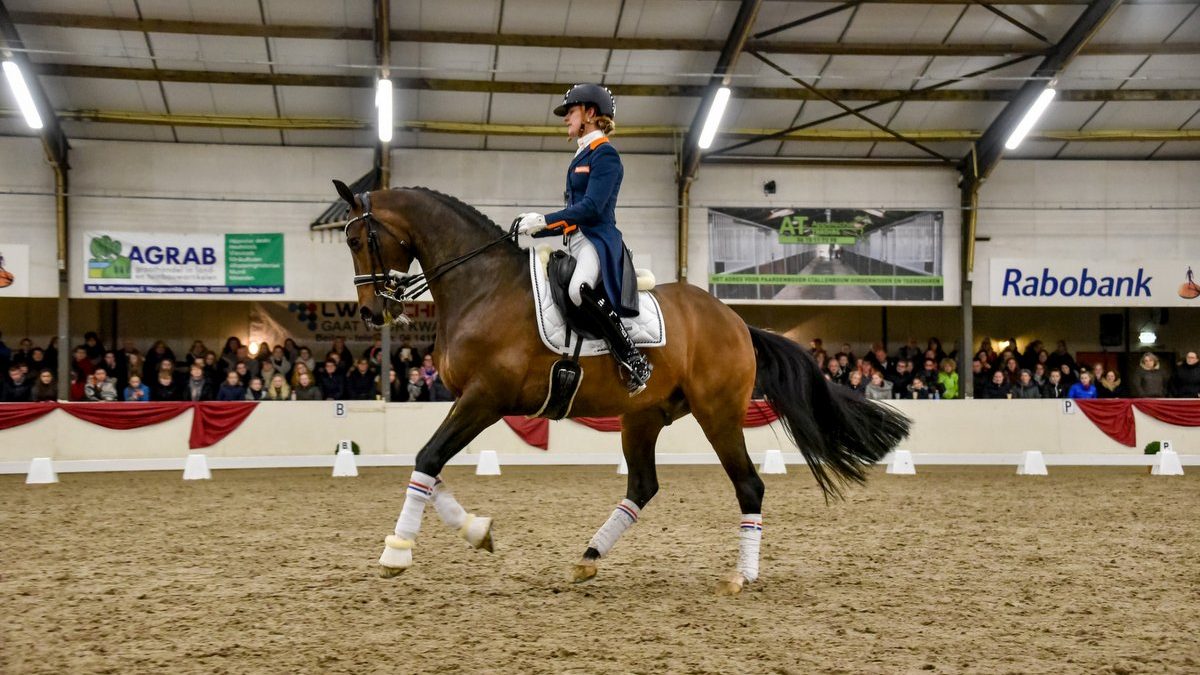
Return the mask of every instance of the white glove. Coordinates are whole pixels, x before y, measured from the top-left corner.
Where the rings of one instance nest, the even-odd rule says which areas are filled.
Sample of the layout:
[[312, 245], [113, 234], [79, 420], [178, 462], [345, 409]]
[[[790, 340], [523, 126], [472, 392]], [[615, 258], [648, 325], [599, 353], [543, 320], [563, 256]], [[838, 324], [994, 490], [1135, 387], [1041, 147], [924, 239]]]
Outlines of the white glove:
[[520, 220], [518, 227], [518, 234], [533, 235], [547, 228], [545, 217], [539, 213], [530, 212], [521, 214], [518, 217]]

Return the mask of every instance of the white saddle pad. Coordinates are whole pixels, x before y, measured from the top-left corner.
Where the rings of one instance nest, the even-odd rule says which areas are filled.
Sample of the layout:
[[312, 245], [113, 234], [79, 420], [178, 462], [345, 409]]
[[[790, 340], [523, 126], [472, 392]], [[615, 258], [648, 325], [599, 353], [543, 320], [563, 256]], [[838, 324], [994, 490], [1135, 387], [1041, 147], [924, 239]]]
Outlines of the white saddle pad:
[[[535, 312], [540, 336], [544, 344], [552, 351], [562, 354], [573, 354], [577, 335], [572, 331], [570, 345], [566, 344], [567, 327], [562, 313], [555, 304], [548, 282], [546, 265], [538, 254], [539, 247], [530, 248], [530, 271], [534, 293]], [[660, 307], [654, 295], [649, 292], [639, 292], [639, 313], [637, 317], [623, 319], [623, 324], [637, 347], [660, 347], [666, 344], [665, 325]], [[603, 339], [584, 340], [580, 353], [581, 357], [606, 354], [610, 351]]]

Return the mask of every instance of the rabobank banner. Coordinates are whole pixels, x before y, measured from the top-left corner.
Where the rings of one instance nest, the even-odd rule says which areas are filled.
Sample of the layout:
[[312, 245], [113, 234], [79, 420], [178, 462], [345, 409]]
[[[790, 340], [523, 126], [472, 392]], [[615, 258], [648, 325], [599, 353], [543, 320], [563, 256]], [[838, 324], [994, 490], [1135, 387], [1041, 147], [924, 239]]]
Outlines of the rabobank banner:
[[[990, 298], [992, 306], [1097, 306], [1114, 307], [1147, 306], [1151, 307], [1200, 306], [1200, 280], [1195, 278], [1189, 261], [1159, 259], [1140, 261], [1074, 260], [1050, 259], [992, 259], [990, 265]], [[1200, 260], [1195, 268], [1200, 272]]]
[[107, 232], [85, 232], [83, 241], [86, 272], [83, 287], [85, 293], [127, 293], [220, 295], [241, 294], [279, 294], [284, 292], [284, 238], [282, 233], [170, 234]]

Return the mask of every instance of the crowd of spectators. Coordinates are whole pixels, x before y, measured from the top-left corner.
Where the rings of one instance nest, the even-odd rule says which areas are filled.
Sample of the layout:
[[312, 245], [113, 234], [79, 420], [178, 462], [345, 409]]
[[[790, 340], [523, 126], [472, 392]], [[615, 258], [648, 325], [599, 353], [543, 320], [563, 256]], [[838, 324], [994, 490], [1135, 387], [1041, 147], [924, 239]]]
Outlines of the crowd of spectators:
[[[1187, 352], [1169, 376], [1154, 352], [1144, 352], [1128, 378], [1100, 362], [1089, 364], [1077, 363], [1064, 341], [1059, 341], [1053, 351], [1047, 350], [1041, 340], [1033, 340], [1021, 351], [1013, 339], [1000, 342], [1003, 347], [997, 351], [991, 339], [984, 337], [972, 359], [970, 375], [975, 398], [990, 399], [1141, 398], [1161, 397], [1200, 398], [1200, 359], [1194, 351]], [[856, 356], [849, 343], [842, 343], [840, 351], [830, 355], [819, 338], [810, 341], [810, 351], [828, 381], [858, 391], [870, 399], [961, 399], [964, 390], [957, 367], [957, 350], [945, 352], [939, 339], [933, 336], [923, 347], [913, 338], [891, 355], [882, 343], [875, 343], [863, 357]]]
[[[186, 353], [179, 356], [162, 340], [155, 341], [143, 354], [130, 339], [108, 349], [97, 332], [87, 332], [82, 343], [71, 350], [69, 401], [205, 401], [374, 400], [382, 397], [380, 386], [382, 347], [380, 339], [356, 357], [341, 337], [334, 340], [319, 362], [310, 347], [299, 345], [290, 337], [281, 345], [245, 345], [237, 337], [229, 337], [218, 354], [201, 341], [196, 339]], [[58, 386], [55, 373], [58, 355], [56, 338], [45, 347], [36, 346], [26, 337], [13, 350], [0, 339], [0, 402], [33, 402], [58, 400]], [[388, 387], [391, 401], [453, 401], [435, 367], [430, 346], [420, 351], [405, 341], [392, 353]]]

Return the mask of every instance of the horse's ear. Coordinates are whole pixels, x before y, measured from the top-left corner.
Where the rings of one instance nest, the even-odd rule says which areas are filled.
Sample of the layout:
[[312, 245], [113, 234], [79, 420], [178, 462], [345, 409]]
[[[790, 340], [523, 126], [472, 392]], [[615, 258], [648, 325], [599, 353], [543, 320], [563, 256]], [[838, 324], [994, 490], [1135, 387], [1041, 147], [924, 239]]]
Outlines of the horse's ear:
[[352, 209], [360, 207], [359, 206], [357, 199], [349, 187], [342, 181], [334, 179], [332, 182], [340, 196], [349, 204]]

